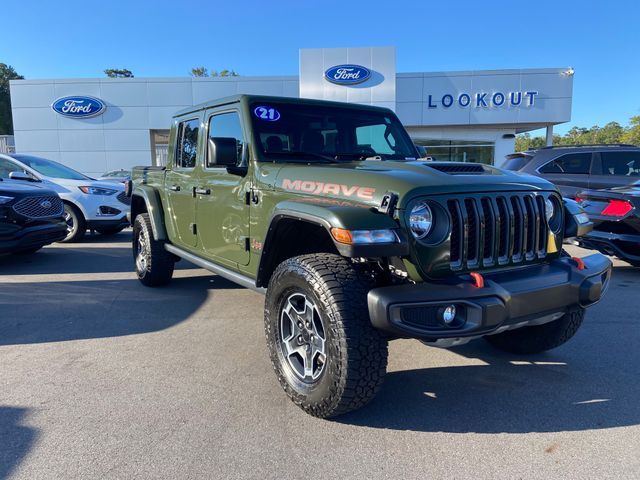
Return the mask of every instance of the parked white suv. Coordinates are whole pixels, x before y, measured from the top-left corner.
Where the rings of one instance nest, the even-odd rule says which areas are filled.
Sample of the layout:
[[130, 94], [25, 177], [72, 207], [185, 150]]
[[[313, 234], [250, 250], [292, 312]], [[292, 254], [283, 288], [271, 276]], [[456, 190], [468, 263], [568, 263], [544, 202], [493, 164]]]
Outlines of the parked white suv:
[[12, 172], [10, 177], [17, 180], [40, 181], [56, 192], [63, 199], [67, 226], [67, 235], [63, 242], [79, 241], [88, 228], [107, 235], [116, 233], [128, 226], [127, 214], [130, 208], [130, 199], [124, 194], [124, 185], [112, 182], [98, 181], [59, 163], [54, 161], [34, 156], [22, 154], [0, 154], [0, 170], [8, 170]]

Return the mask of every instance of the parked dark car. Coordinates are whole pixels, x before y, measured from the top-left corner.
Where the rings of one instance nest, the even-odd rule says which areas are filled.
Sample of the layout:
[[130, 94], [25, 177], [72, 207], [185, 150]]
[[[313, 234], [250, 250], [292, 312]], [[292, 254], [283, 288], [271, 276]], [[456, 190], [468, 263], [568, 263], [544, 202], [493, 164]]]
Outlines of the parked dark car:
[[62, 201], [54, 191], [32, 183], [0, 178], [0, 254], [17, 253], [33, 253], [48, 244], [62, 240], [67, 234], [67, 226], [64, 220], [64, 209]]
[[605, 189], [615, 187], [622, 187], [631, 183], [640, 178], [640, 147], [630, 145], [616, 144], [608, 145], [554, 146], [507, 155], [507, 160], [503, 168], [542, 177], [550, 181], [558, 186], [563, 196], [574, 198], [579, 191], [586, 189]]
[[587, 190], [579, 193], [577, 199], [594, 223], [594, 230], [585, 237], [578, 239], [581, 246], [598, 250], [605, 254], [614, 255], [630, 263], [635, 266], [640, 267], [640, 181], [628, 186], [602, 190]]

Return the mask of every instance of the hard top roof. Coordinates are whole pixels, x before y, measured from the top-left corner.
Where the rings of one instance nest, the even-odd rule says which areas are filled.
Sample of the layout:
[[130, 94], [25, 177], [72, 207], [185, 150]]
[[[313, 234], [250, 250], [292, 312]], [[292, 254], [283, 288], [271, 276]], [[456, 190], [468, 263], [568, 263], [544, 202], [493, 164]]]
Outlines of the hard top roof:
[[391, 112], [388, 108], [369, 105], [340, 102], [312, 99], [292, 97], [269, 96], [245, 94], [238, 94], [204, 102], [181, 110], [174, 114], [173, 118], [181, 117], [187, 114], [210, 108], [236, 103], [268, 102], [315, 105], [369, 110], [379, 112]]

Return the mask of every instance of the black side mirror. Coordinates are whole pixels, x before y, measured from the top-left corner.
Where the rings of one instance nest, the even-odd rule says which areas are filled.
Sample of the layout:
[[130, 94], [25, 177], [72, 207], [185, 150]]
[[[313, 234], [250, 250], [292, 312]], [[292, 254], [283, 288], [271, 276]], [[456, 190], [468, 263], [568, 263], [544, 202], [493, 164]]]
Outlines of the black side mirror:
[[239, 160], [238, 143], [235, 138], [225, 137], [212, 137], [208, 139], [208, 144], [207, 167], [226, 166], [236, 166]]
[[31, 181], [36, 181], [33, 177], [26, 173], [21, 171], [13, 171], [9, 173], [9, 178], [14, 180]]

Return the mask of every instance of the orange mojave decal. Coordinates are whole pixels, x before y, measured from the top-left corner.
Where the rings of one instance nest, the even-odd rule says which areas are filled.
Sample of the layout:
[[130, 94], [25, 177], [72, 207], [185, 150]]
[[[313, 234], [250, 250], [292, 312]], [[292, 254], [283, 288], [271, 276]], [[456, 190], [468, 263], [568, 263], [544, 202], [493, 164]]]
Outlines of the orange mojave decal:
[[364, 187], [356, 185], [348, 186], [350, 185], [310, 181], [283, 179], [282, 184], [282, 188], [288, 190], [298, 191], [315, 194], [322, 194], [351, 197], [355, 196], [363, 200], [373, 200], [373, 196], [376, 190], [371, 187]]

